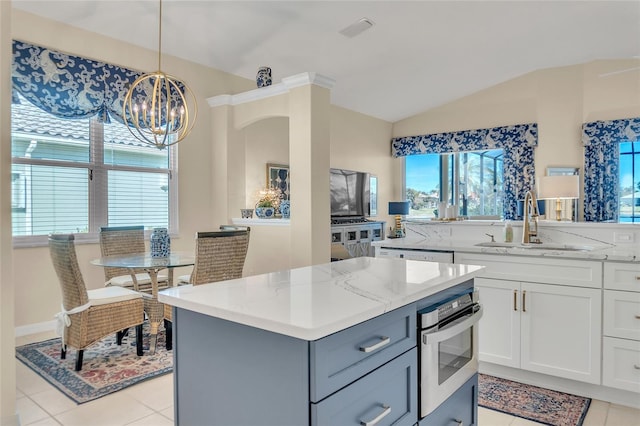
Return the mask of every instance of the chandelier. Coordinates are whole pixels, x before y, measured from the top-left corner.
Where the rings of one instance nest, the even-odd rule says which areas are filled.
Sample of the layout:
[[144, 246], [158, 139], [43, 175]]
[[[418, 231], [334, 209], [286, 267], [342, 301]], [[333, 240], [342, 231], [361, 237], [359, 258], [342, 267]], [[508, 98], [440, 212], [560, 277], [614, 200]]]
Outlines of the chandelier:
[[197, 114], [197, 103], [192, 91], [187, 84], [172, 76], [161, 71], [162, 10], [162, 0], [159, 0], [158, 63], [158, 70], [141, 76], [132, 83], [124, 99], [123, 110], [123, 118], [132, 135], [141, 142], [162, 149], [175, 144], [185, 139], [192, 130]]

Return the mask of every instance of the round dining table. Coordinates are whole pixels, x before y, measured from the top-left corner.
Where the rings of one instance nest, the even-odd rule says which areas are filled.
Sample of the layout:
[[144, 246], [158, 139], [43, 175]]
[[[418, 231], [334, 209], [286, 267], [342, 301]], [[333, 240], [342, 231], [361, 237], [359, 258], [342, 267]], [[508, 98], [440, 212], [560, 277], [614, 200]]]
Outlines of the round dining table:
[[[159, 326], [164, 318], [164, 305], [158, 301], [158, 274], [160, 270], [194, 265], [195, 259], [193, 253], [173, 252], [166, 257], [152, 257], [150, 253], [145, 253], [121, 255], [107, 256], [92, 260], [91, 264], [103, 267], [113, 267], [126, 268], [131, 270], [131, 274], [134, 275], [136, 270], [143, 270], [149, 274], [152, 286], [152, 291], [151, 295], [145, 294], [144, 300], [145, 304], [145, 311], [149, 319], [150, 329], [150, 353], [155, 353]], [[173, 287], [173, 273], [169, 273], [169, 285]], [[167, 349], [171, 348], [171, 342], [167, 341]], [[167, 339], [171, 338], [168, 334]]]

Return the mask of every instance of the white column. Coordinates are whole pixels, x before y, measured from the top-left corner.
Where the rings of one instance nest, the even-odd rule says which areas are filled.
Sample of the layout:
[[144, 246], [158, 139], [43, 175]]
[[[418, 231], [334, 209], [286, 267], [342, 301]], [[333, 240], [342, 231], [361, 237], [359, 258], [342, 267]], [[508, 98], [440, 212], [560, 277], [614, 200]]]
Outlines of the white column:
[[16, 411], [15, 326], [14, 316], [15, 308], [15, 302], [12, 263], [11, 195], [11, 135], [10, 131], [12, 42], [11, 37], [11, 1], [0, 1], [0, 301], [1, 305], [0, 312], [0, 425], [19, 425], [19, 418]]
[[308, 73], [303, 76], [309, 80], [300, 82], [299, 75], [282, 81], [290, 87], [289, 99], [290, 119], [289, 151], [291, 182], [291, 267], [298, 267], [330, 262], [330, 199], [329, 190], [330, 146], [330, 88], [333, 84], [332, 80], [323, 78], [313, 73]]

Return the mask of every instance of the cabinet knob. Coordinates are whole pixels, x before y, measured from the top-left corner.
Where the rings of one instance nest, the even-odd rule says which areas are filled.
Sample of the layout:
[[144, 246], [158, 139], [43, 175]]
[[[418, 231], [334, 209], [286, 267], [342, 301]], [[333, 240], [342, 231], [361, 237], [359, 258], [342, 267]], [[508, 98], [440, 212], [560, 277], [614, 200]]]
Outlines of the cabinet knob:
[[454, 419], [454, 421], [455, 421], [457, 425], [462, 426], [464, 426], [464, 422], [463, 421], [458, 419]]

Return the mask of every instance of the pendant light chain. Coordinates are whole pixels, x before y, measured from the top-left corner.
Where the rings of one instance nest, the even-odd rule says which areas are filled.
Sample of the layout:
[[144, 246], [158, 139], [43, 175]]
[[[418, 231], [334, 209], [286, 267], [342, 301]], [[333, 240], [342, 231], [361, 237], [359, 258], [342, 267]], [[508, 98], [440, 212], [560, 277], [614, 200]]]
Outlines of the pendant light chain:
[[[135, 138], [144, 143], [162, 149], [175, 144], [185, 139], [192, 130], [197, 114], [197, 102], [193, 93], [187, 84], [161, 71], [162, 45], [162, 0], [159, 0], [158, 51], [158, 71], [145, 74], [136, 79], [130, 87], [125, 97], [123, 107], [123, 118], [130, 132]], [[144, 97], [141, 103], [135, 102]]]

